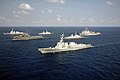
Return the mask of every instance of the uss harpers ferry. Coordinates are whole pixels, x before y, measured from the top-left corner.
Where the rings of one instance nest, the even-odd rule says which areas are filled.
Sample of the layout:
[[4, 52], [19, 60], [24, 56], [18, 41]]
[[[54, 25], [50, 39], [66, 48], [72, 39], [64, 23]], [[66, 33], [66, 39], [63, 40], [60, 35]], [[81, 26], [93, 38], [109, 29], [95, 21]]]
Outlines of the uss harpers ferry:
[[38, 51], [42, 52], [43, 54], [48, 53], [54, 53], [59, 52], [70, 51], [82, 49], [94, 47], [90, 44], [81, 44], [83, 43], [79, 44], [78, 44], [74, 42], [71, 42], [67, 43], [69, 42], [64, 42], [63, 40], [64, 34], [62, 34], [59, 42], [56, 43], [58, 44], [54, 47], [44, 48], [38, 48]]

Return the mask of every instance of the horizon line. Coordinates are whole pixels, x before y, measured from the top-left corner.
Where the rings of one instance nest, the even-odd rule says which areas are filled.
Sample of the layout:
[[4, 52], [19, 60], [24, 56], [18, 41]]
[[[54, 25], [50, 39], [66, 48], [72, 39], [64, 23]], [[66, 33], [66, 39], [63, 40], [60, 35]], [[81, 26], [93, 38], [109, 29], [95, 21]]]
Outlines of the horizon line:
[[0, 27], [114, 27], [112, 26], [116, 27], [120, 27], [120, 25], [0, 25]]

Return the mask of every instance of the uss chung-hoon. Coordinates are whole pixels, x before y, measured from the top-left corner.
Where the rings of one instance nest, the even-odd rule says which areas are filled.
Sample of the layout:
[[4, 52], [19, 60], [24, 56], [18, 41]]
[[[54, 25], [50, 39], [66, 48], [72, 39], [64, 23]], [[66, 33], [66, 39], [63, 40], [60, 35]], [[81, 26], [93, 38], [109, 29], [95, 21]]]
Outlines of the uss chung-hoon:
[[94, 47], [90, 44], [84, 44], [82, 43], [78, 44], [74, 42], [71, 42], [67, 43], [69, 42], [65, 42], [63, 41], [64, 35], [65, 34], [62, 34], [59, 42], [56, 43], [58, 44], [54, 47], [44, 48], [38, 48], [38, 52], [39, 51], [44, 54], [47, 53], [54, 53], [59, 52], [70, 51], [84, 49]]

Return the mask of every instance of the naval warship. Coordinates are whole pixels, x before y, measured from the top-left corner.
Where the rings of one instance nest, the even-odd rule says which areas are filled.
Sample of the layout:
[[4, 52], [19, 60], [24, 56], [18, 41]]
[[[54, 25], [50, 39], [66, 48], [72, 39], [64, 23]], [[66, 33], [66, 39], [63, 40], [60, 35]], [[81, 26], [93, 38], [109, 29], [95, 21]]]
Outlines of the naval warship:
[[40, 33], [37, 34], [44, 35], [48, 35], [53, 34], [53, 33], [46, 30], [47, 31], [44, 31]]
[[21, 35], [25, 34], [25, 32], [15, 31], [14, 31], [12, 27], [12, 30], [10, 32], [4, 33], [2, 34], [7, 35], [13, 36], [17, 35]]
[[74, 35], [72, 33], [70, 36], [66, 37], [63, 38], [65, 39], [77, 39], [86, 38], [80, 35], [77, 35], [76, 31]]
[[69, 42], [65, 42], [63, 41], [64, 37], [64, 34], [62, 34], [59, 42], [56, 43], [58, 44], [54, 47], [44, 48], [38, 48], [38, 52], [39, 50], [42, 54], [49, 53], [54, 53], [59, 52], [70, 51], [82, 49], [94, 47], [90, 44], [84, 44], [80, 43], [82, 44], [78, 44], [74, 42], [71, 42], [67, 43]]
[[22, 34], [24, 35], [15, 36], [11, 37], [14, 38], [11, 40], [15, 41], [26, 40], [32, 40], [39, 39], [43, 39], [45, 37], [41, 36], [31, 36], [27, 33]]
[[95, 32], [91, 31], [87, 28], [84, 29], [86, 30], [84, 30], [79, 34], [82, 36], [89, 36], [100, 35], [102, 33], [98, 32]]

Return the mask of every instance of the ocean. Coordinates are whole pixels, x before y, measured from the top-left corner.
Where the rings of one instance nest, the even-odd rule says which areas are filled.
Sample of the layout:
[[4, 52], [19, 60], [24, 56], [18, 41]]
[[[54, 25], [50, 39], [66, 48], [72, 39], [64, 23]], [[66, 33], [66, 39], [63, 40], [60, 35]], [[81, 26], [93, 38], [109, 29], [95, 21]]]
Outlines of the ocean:
[[[8, 36], [3, 35], [4, 32], [8, 32], [11, 31], [12, 27], [0, 27], [0, 80], [120, 80], [120, 27], [89, 27], [90, 30], [103, 33], [99, 36], [91, 36], [84, 39], [72, 40], [69, 41], [73, 41], [77, 43], [90, 43], [95, 47], [88, 49], [74, 51], [64, 52], [53, 54], [43, 54], [36, 49], [38, 48], [49, 47], [53, 47], [55, 46], [57, 41], [59, 41], [60, 37], [61, 34], [64, 33], [66, 37], [75, 32], [80, 33], [86, 27], [14, 27], [14, 30], [22, 31], [26, 31], [27, 32], [31, 35], [38, 35], [38, 32], [41, 32], [47, 30], [53, 32], [54, 34], [49, 36], [45, 36], [46, 38], [39, 40], [18, 41], [12, 41], [10, 37]], [[68, 41], [70, 40], [66, 40], [64, 41]]]

